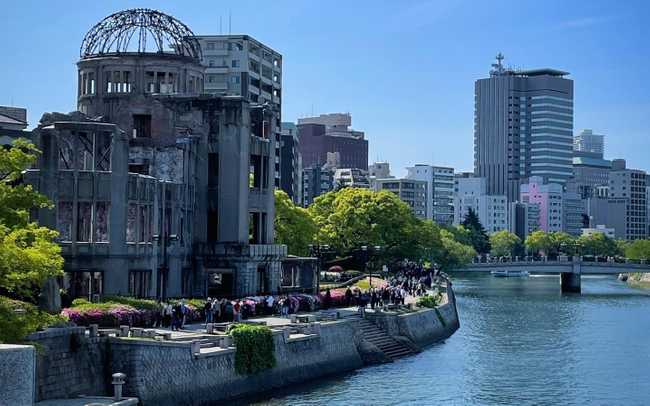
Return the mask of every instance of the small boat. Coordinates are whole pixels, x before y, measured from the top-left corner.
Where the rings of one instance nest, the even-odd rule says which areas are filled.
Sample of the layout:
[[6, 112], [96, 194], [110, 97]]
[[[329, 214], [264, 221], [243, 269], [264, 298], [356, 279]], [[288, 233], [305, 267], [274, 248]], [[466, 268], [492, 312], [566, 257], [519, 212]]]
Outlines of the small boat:
[[527, 271], [519, 270], [494, 270], [496, 271], [491, 271], [491, 275], [495, 277], [526, 277], [530, 275]]

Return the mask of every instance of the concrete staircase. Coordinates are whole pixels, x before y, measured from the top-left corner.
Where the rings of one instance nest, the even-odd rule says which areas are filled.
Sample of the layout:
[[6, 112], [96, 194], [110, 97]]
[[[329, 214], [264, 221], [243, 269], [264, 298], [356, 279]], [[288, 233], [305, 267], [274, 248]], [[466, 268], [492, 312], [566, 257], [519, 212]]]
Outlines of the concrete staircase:
[[362, 333], [365, 340], [371, 343], [381, 350], [391, 361], [405, 356], [416, 354], [413, 350], [405, 345], [397, 341], [371, 321], [370, 321], [359, 316], [352, 316], [352, 318], [358, 319], [359, 325]]

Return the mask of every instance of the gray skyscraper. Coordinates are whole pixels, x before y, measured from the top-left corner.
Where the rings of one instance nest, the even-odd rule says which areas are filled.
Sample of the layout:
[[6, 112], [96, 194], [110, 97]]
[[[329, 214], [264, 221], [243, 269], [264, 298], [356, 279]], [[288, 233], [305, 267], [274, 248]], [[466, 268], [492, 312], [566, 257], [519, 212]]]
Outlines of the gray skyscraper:
[[564, 77], [569, 73], [553, 69], [517, 70], [503, 68], [503, 56], [499, 54], [489, 77], [475, 81], [475, 112], [474, 149], [475, 175], [487, 179], [488, 194], [507, 195], [510, 201], [518, 200], [520, 181], [531, 176], [541, 176], [545, 181], [564, 185], [572, 175], [573, 125], [573, 81]]
[[604, 151], [604, 135], [598, 134], [594, 134], [592, 130], [588, 129], [584, 129], [580, 134], [574, 136], [574, 149], [575, 151], [596, 153], [602, 155], [603, 155]]

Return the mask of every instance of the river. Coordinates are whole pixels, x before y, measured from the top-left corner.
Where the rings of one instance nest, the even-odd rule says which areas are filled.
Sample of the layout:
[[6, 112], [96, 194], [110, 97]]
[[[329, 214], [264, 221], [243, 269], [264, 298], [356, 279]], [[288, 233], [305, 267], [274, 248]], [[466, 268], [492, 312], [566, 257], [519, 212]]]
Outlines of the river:
[[445, 342], [427, 348], [422, 353], [387, 364], [365, 368], [348, 374], [274, 393], [253, 403], [259, 405], [488, 405], [650, 405], [650, 291], [632, 288], [612, 277], [582, 277], [582, 295], [561, 295], [558, 277], [498, 278], [483, 276], [456, 276], [454, 282], [462, 328]]

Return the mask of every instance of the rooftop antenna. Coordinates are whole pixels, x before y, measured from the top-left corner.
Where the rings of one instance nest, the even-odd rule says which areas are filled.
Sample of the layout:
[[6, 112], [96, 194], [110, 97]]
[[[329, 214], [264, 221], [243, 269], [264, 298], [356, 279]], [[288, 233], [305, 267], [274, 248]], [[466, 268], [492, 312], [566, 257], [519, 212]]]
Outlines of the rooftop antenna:
[[232, 33], [232, 29], [231, 31], [232, 25], [232, 17], [231, 10], [229, 10], [229, 35], [233, 34]]
[[221, 14], [219, 18], [220, 28], [220, 35], [224, 34], [223, 33], [223, 26], [222, 21], [222, 17]]
[[496, 63], [491, 64], [491, 65], [493, 69], [489, 73], [493, 76], [503, 74], [504, 70], [502, 62], [505, 58], [501, 52], [500, 52], [495, 56], [497, 63]]

